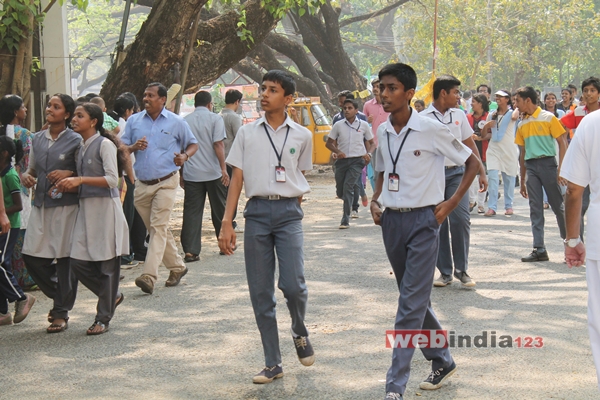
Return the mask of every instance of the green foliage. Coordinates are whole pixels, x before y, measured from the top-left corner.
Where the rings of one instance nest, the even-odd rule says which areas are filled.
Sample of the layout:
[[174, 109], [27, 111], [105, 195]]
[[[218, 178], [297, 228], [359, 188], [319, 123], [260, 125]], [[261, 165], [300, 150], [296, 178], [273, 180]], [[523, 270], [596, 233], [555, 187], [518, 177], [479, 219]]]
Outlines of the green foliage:
[[[462, 80], [465, 88], [472, 88], [491, 79], [493, 88], [502, 88], [510, 89], [527, 84], [539, 87], [564, 85], [573, 81], [580, 81], [597, 70], [594, 60], [600, 42], [599, 17], [594, 10], [596, 0], [559, 0], [553, 1], [531, 0], [525, 1], [503, 0], [439, 0], [437, 74], [450, 73]], [[433, 26], [434, 0], [424, 0], [420, 2], [411, 2], [402, 7], [397, 33], [398, 53], [416, 68], [423, 80], [430, 73], [433, 50]]]

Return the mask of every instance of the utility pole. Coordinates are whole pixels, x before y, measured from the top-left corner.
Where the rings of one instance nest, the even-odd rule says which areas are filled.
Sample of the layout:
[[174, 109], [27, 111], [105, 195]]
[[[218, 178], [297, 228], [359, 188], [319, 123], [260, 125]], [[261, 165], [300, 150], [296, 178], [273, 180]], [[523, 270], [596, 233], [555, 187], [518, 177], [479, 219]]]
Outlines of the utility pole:
[[[489, 68], [488, 79], [488, 85], [493, 88], [494, 87], [493, 82], [492, 56], [492, 51], [491, 34], [486, 35], [487, 57], [488, 64]], [[492, 18], [491, 0], [487, 0], [487, 20], [489, 24]]]
[[176, 103], [174, 109], [174, 113], [177, 114], [179, 113], [182, 98], [185, 88], [188, 71], [191, 58], [197, 38], [197, 32], [202, 12], [198, 11], [198, 15], [193, 27], [192, 28], [188, 43], [187, 51], [184, 57], [183, 66], [181, 77], [181, 88], [176, 98]]
[[125, 57], [124, 49], [124, 45], [127, 28], [131, 5], [131, 0], [126, 0], [126, 2], [123, 16], [119, 38], [116, 48], [116, 56], [115, 61], [117, 69], [118, 67]]

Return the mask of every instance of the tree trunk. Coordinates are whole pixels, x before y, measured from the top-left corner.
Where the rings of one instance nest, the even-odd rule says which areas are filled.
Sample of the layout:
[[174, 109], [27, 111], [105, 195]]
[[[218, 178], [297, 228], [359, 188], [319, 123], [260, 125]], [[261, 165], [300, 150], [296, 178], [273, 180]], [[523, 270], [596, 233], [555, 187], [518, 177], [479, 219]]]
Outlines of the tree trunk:
[[101, 95], [110, 105], [121, 92], [130, 91], [141, 99], [145, 88], [149, 83], [157, 81], [164, 83], [168, 86], [171, 82], [166, 81], [169, 69], [177, 62], [182, 61], [190, 27], [207, 0], [180, 0], [175, 8], [169, 0], [156, 0], [148, 17], [142, 26], [134, 42], [128, 47], [126, 59], [115, 69], [116, 64], [112, 65], [101, 91]]

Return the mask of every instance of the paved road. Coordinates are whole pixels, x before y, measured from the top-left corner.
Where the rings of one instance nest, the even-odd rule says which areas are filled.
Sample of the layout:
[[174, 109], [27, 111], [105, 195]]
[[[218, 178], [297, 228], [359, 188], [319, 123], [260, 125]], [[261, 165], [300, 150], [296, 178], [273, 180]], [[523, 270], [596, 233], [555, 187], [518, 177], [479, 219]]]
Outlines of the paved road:
[[[262, 368], [262, 350], [248, 295], [243, 262], [243, 246], [231, 257], [220, 256], [210, 222], [205, 218], [201, 261], [189, 265], [190, 271], [178, 288], [167, 288], [159, 284], [152, 296], [145, 295], [132, 283], [141, 269], [126, 270], [122, 287], [126, 299], [117, 312], [108, 334], [88, 338], [84, 332], [94, 319], [95, 298], [81, 285], [68, 332], [48, 336], [44, 318], [52, 303], [37, 291], [38, 301], [28, 318], [19, 325], [0, 328], [1, 380], [0, 399], [94, 399], [98, 398], [145, 399], [381, 399], [384, 395], [384, 379], [392, 354], [385, 347], [385, 331], [392, 328], [397, 302], [397, 287], [384, 253], [379, 228], [373, 225], [365, 208], [347, 231], [338, 230], [342, 204], [335, 198], [332, 174], [313, 172], [309, 177], [313, 190], [305, 203], [305, 245], [309, 303], [307, 320], [318, 361], [308, 369], [298, 363], [289, 333], [289, 318], [283, 297], [278, 293], [280, 334], [285, 377], [266, 386], [253, 385], [250, 378]], [[451, 349], [459, 369], [448, 385], [433, 393], [417, 389], [431, 368], [418, 351], [415, 355], [405, 399], [599, 399], [586, 326], [585, 268], [569, 270], [562, 262], [562, 247], [552, 212], [546, 212], [550, 262], [523, 264], [519, 258], [530, 251], [531, 237], [526, 201], [517, 197], [514, 217], [486, 218], [473, 214], [470, 272], [478, 284], [472, 291], [455, 284], [433, 290], [432, 301], [443, 326], [459, 335], [477, 335], [495, 330], [498, 338], [502, 335], [543, 337], [544, 348], [457, 348]], [[172, 221], [176, 233], [180, 226], [181, 208], [177, 206]], [[160, 283], [168, 277], [165, 269], [161, 270]]]

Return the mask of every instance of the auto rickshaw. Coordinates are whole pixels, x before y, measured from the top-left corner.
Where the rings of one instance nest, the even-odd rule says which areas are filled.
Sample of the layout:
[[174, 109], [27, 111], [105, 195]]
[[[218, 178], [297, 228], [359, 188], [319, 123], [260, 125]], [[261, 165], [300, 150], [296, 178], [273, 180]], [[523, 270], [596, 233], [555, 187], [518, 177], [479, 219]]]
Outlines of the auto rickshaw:
[[312, 158], [313, 164], [324, 165], [329, 164], [331, 159], [331, 151], [325, 147], [326, 140], [325, 136], [329, 134], [331, 130], [331, 119], [320, 101], [320, 97], [300, 97], [295, 99], [290, 106], [296, 109], [299, 123], [308, 129], [313, 133], [313, 156]]

